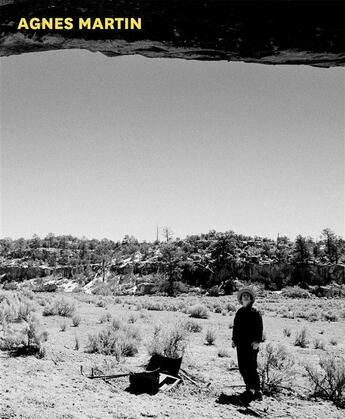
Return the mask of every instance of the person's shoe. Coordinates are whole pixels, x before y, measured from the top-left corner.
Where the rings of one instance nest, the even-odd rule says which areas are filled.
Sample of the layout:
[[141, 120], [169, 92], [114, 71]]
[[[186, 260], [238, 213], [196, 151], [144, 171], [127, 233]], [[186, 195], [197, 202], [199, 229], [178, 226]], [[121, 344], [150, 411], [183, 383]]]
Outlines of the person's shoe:
[[255, 392], [253, 396], [253, 400], [260, 401], [264, 400], [263, 399], [262, 392], [259, 390], [255, 391]]
[[254, 393], [250, 391], [247, 390], [241, 394], [240, 397], [241, 402], [246, 406], [247, 405], [249, 405], [252, 400], [253, 402], [254, 394]]

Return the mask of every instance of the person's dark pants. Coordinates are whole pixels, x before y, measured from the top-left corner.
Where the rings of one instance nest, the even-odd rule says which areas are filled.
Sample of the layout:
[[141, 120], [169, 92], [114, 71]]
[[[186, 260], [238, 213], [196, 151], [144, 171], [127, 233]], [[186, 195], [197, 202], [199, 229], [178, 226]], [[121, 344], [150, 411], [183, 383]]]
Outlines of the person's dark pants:
[[260, 391], [260, 381], [259, 376], [257, 370], [257, 360], [258, 350], [253, 349], [250, 344], [246, 344], [242, 345], [237, 345], [237, 352], [238, 364], [239, 370], [242, 376], [246, 386], [247, 390], [252, 389], [256, 391]]

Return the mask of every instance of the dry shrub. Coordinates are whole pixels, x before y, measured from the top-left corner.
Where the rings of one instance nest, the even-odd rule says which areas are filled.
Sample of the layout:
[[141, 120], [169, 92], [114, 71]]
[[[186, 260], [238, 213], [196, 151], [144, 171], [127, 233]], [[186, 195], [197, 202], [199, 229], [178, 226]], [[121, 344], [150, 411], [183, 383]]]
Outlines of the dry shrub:
[[63, 321], [60, 325], [60, 330], [61, 332], [65, 332], [67, 328], [67, 324], [66, 321]]
[[9, 290], [13, 291], [18, 289], [18, 284], [16, 282], [12, 281], [13, 282], [5, 282], [3, 285], [3, 289], [5, 290]]
[[42, 344], [47, 341], [48, 335], [47, 331], [42, 332], [38, 321], [35, 317], [31, 316], [27, 320], [26, 326], [21, 331], [15, 331], [7, 327], [4, 329], [4, 336], [0, 338], [0, 350], [10, 351], [14, 354], [19, 355], [29, 355], [33, 354], [40, 358], [44, 357], [45, 353], [45, 349]]
[[184, 328], [187, 332], [192, 333], [198, 333], [202, 331], [202, 325], [200, 325], [197, 321], [193, 320], [187, 320], [183, 325]]
[[27, 298], [22, 295], [17, 293], [14, 293], [6, 296], [2, 294], [0, 302], [0, 324], [4, 324], [19, 321], [28, 320], [32, 312], [35, 311], [34, 304]]
[[339, 321], [339, 317], [337, 313], [330, 310], [326, 312], [322, 312], [322, 318], [327, 321], [331, 322], [335, 322]]
[[209, 317], [209, 313], [206, 307], [200, 304], [195, 304], [197, 305], [192, 306], [189, 311], [190, 317], [197, 318], [206, 319]]
[[45, 298], [41, 297], [36, 297], [35, 301], [36, 299], [36, 301], [39, 305], [44, 307], [49, 301], [48, 302]]
[[113, 295], [114, 294], [114, 290], [112, 286], [108, 284], [101, 282], [99, 282], [94, 286], [92, 290], [92, 294], [96, 295], [109, 296]]
[[54, 303], [50, 303], [46, 305], [45, 304], [42, 314], [44, 316], [52, 316], [57, 315], [56, 309]]
[[234, 304], [228, 303], [225, 306], [225, 308], [229, 313], [237, 311], [236, 310], [236, 306]]
[[311, 296], [312, 295], [308, 291], [297, 286], [293, 286], [295, 287], [288, 287], [283, 290], [282, 295], [289, 298], [310, 298]]
[[23, 334], [17, 331], [15, 331], [8, 326], [6, 325], [4, 329], [3, 336], [0, 337], [0, 350], [5, 351], [11, 351], [15, 349], [25, 345], [27, 343], [25, 342]]
[[216, 330], [214, 329], [207, 329], [205, 337], [206, 343], [208, 345], [213, 345], [215, 343], [216, 339]]
[[73, 302], [69, 302], [62, 298], [61, 300], [57, 300], [56, 303], [57, 309], [57, 313], [59, 316], [66, 317], [72, 317], [75, 311], [75, 303]]
[[95, 303], [97, 307], [101, 307], [105, 308], [107, 306], [107, 302], [103, 299], [101, 298], [97, 301], [95, 302], [97, 303]]
[[106, 323], [111, 321], [112, 317], [110, 313], [105, 313], [107, 314], [103, 314], [100, 318], [99, 321], [102, 325], [102, 323]]
[[107, 355], [113, 354], [117, 357], [119, 357], [118, 339], [114, 332], [109, 327], [97, 333], [88, 336], [88, 341], [86, 350], [90, 353], [99, 353]]
[[220, 348], [218, 351], [218, 357], [223, 358], [229, 358], [231, 356], [229, 350], [228, 350], [225, 348]]
[[291, 329], [290, 329], [286, 327], [283, 329], [283, 335], [286, 337], [290, 337], [291, 335]]
[[220, 288], [216, 285], [212, 286], [208, 291], [208, 295], [210, 296], [217, 297], [220, 295]]
[[143, 303], [143, 308], [144, 308], [151, 311], [163, 311], [165, 310], [164, 305], [158, 302], [154, 302], [151, 301]]
[[325, 342], [322, 340], [318, 338], [315, 338], [314, 341], [314, 348], [317, 349], [325, 350]]
[[119, 332], [122, 333], [122, 337], [120, 341], [120, 345], [121, 355], [126, 356], [124, 357], [129, 357], [133, 356], [137, 354], [139, 349], [139, 343], [141, 339], [140, 335], [139, 330], [135, 328], [130, 326], [127, 326]]
[[42, 313], [43, 316], [51, 316], [58, 315], [64, 317], [72, 317], [75, 311], [75, 304], [74, 302], [70, 302], [66, 300], [63, 298], [59, 299], [61, 300], [56, 300], [45, 306]]
[[172, 358], [178, 358], [183, 356], [185, 350], [188, 342], [188, 338], [186, 330], [178, 324], [171, 328], [163, 330], [161, 326], [155, 326], [153, 335], [152, 340], [148, 342], [146, 346], [148, 351], [150, 355], [157, 354]]
[[78, 327], [81, 321], [81, 317], [80, 314], [76, 313], [72, 316], [72, 323], [73, 327]]
[[163, 334], [162, 327], [158, 325], [157, 324], [154, 328], [153, 336], [151, 340], [147, 342], [146, 347], [150, 355], [157, 354], [162, 354], [163, 352], [163, 345], [164, 347], [163, 338]]
[[39, 278], [39, 279], [35, 281], [35, 284], [33, 290], [35, 292], [53, 292], [57, 291], [58, 286], [55, 282], [59, 278], [52, 276], [49, 277], [43, 278]]
[[35, 311], [33, 304], [29, 301], [24, 301], [19, 304], [18, 311], [17, 319], [20, 321], [23, 320], [27, 321], [32, 312]]
[[16, 320], [17, 316], [17, 307], [5, 300], [1, 302], [0, 307], [0, 324], [4, 324], [8, 323], [13, 322]]
[[88, 336], [87, 351], [91, 353], [98, 353], [106, 355], [114, 355], [118, 362], [122, 356], [128, 357], [137, 354], [140, 341], [140, 335], [137, 329], [132, 328], [128, 325], [118, 329], [115, 329], [111, 326], [95, 334]]
[[268, 343], [262, 347], [259, 353], [258, 362], [258, 369], [261, 380], [262, 390], [266, 395], [273, 395], [281, 391], [284, 387], [288, 388], [292, 386], [296, 373], [294, 368], [295, 362], [293, 357], [283, 345], [279, 344]]
[[331, 353], [324, 356], [319, 359], [318, 367], [315, 367], [310, 364], [305, 364], [305, 369], [312, 388], [312, 392], [313, 396], [320, 397], [327, 400], [333, 401], [339, 407], [345, 407], [345, 357], [337, 355]]
[[319, 313], [316, 311], [311, 311], [309, 312], [308, 313], [307, 320], [311, 322], [314, 322], [319, 320], [320, 318]]
[[282, 317], [284, 318], [288, 318], [292, 319], [294, 318], [294, 314], [292, 310], [285, 307], [283, 307], [283, 308], [280, 312]]
[[336, 346], [338, 344], [338, 340], [335, 338], [331, 338], [329, 341], [329, 342], [332, 346]]
[[294, 345], [302, 348], [306, 348], [308, 346], [309, 342], [307, 329], [304, 327], [296, 333]]
[[181, 356], [184, 352], [186, 345], [186, 335], [184, 331], [179, 328], [174, 328], [166, 335], [165, 344], [163, 350], [163, 355], [164, 355], [171, 358], [175, 358]]

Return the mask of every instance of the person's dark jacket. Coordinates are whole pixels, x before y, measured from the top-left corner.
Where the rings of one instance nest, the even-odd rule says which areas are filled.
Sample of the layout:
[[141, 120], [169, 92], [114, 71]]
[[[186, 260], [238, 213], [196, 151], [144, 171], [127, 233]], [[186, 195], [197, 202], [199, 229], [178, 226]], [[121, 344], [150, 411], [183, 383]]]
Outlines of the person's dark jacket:
[[246, 307], [241, 307], [237, 312], [234, 319], [233, 333], [232, 340], [236, 346], [246, 345], [250, 344], [254, 342], [263, 342], [263, 326], [262, 317], [258, 310], [250, 305]]

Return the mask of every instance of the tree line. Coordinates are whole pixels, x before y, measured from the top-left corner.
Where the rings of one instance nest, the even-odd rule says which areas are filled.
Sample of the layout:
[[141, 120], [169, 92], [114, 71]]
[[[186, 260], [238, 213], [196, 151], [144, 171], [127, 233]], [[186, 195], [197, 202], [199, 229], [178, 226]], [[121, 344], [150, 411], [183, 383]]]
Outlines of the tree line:
[[[135, 237], [127, 235], [120, 241], [79, 238], [69, 235], [55, 235], [51, 233], [42, 239], [36, 235], [29, 239], [20, 238], [16, 239], [5, 238], [0, 240], [0, 249], [1, 265], [12, 264], [31, 266], [46, 266], [52, 268], [64, 266], [74, 267], [83, 266], [85, 274], [93, 275], [91, 267], [97, 265], [116, 274], [163, 275], [166, 280], [166, 287], [170, 293], [175, 285], [181, 281], [189, 285], [208, 287], [221, 284], [224, 278], [237, 278], [239, 267], [264, 264], [284, 266], [285, 264], [294, 265], [300, 269], [311, 264], [326, 265], [345, 263], [345, 240], [329, 229], [323, 229], [318, 240], [300, 235], [292, 242], [287, 236], [278, 236], [276, 240], [266, 238], [245, 236], [232, 231], [222, 232], [210, 231], [204, 234], [188, 236], [184, 239], [174, 238], [170, 229], [164, 228], [163, 233], [164, 241], [156, 240], [152, 242], [138, 241]], [[245, 276], [242, 271], [241, 276]]]

